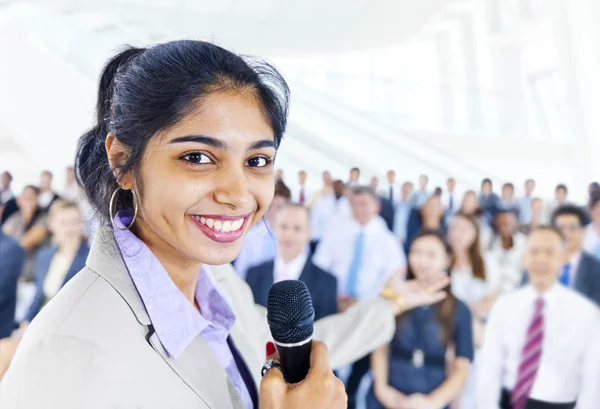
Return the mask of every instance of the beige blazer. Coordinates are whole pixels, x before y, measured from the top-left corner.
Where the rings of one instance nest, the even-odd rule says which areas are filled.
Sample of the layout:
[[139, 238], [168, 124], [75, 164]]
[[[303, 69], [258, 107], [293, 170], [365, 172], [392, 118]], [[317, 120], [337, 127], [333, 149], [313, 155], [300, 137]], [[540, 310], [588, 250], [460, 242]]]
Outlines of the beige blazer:
[[[0, 385], [0, 409], [73, 408], [178, 408], [243, 409], [244, 404], [221, 366], [201, 336], [196, 337], [176, 360], [167, 356], [155, 333], [148, 331], [151, 322], [123, 261], [111, 229], [100, 229], [84, 269], [76, 275], [40, 313], [28, 328], [11, 365]], [[391, 340], [394, 330], [394, 319], [384, 300], [375, 300], [355, 306], [345, 313], [329, 317], [316, 323], [314, 338], [328, 343], [332, 367], [337, 367], [351, 362]], [[270, 338], [265, 309], [254, 304], [251, 290], [237, 275], [230, 265], [210, 267], [218, 282], [230, 297], [237, 318], [231, 332], [232, 339], [253, 375], [257, 388], [260, 382], [260, 371], [265, 358], [265, 345]]]

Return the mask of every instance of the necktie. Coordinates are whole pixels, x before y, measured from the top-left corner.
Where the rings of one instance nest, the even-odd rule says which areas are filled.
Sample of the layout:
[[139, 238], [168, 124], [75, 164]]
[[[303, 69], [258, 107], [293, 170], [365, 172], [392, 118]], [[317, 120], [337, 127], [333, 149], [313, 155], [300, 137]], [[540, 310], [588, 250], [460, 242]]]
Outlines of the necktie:
[[362, 259], [362, 255], [364, 240], [364, 233], [361, 229], [355, 240], [355, 243], [353, 257], [349, 270], [347, 280], [346, 288], [346, 292], [350, 297], [355, 298], [357, 297], [358, 283], [358, 274], [360, 267]]
[[539, 297], [535, 302], [534, 314], [527, 331], [526, 341], [521, 354], [521, 360], [518, 372], [517, 381], [511, 395], [511, 400], [513, 404], [513, 409], [523, 409], [525, 408], [535, 381], [536, 375], [541, 362], [543, 340], [544, 334], [544, 318], [543, 314], [544, 300]]
[[566, 263], [563, 268], [562, 272], [559, 278], [560, 283], [567, 287], [571, 286], [570, 285], [570, 277], [571, 265], [570, 263]]
[[304, 205], [305, 201], [305, 194], [304, 187], [302, 187], [300, 191], [299, 202], [299, 204]]
[[393, 196], [393, 185], [390, 185], [389, 192], [389, 200], [393, 202], [394, 197]]
[[453, 196], [454, 195], [450, 194], [449, 199], [448, 209], [448, 213], [452, 213], [453, 207]]

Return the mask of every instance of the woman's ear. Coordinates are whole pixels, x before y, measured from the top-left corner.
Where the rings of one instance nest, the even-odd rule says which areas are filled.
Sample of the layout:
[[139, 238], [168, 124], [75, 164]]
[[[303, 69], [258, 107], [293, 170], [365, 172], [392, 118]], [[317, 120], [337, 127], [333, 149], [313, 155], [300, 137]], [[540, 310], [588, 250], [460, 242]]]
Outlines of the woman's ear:
[[133, 187], [133, 180], [130, 173], [122, 174], [119, 167], [125, 164], [130, 154], [130, 149], [118, 139], [116, 135], [111, 131], [106, 137], [105, 146], [110, 167], [121, 188], [125, 190], [131, 190]]

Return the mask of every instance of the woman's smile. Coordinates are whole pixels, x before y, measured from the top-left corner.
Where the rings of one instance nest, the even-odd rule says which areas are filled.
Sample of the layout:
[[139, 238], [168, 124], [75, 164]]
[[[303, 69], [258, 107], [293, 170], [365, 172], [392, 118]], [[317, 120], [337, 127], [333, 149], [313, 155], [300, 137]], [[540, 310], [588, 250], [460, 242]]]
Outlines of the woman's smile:
[[207, 215], [190, 215], [189, 218], [199, 229], [205, 235], [212, 240], [221, 243], [230, 243], [236, 241], [242, 237], [248, 223], [251, 214], [245, 214], [247, 215], [231, 216]]

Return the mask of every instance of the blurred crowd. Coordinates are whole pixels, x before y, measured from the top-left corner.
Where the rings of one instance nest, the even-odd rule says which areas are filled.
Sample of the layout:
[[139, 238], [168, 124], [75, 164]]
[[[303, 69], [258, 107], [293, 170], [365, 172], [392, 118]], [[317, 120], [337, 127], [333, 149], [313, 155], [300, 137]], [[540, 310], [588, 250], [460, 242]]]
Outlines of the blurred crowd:
[[[457, 192], [455, 179], [449, 177], [445, 187], [430, 188], [427, 175], [420, 176], [417, 182], [397, 180], [394, 170], [389, 170], [381, 184], [376, 176], [363, 184], [359, 168], [352, 168], [346, 180], [334, 179], [328, 171], [323, 172], [321, 188], [313, 189], [304, 170], [290, 181], [278, 170], [274, 200], [264, 220], [250, 229], [233, 266], [254, 292], [255, 302], [266, 306], [268, 290], [275, 281], [297, 278], [305, 282], [312, 296], [316, 320], [347, 309], [357, 302], [378, 297], [390, 276], [397, 274], [417, 280], [424, 286], [440, 271], [447, 270], [452, 282], [445, 300], [433, 306], [417, 308], [398, 317], [396, 334], [392, 342], [346, 368], [345, 376], [350, 408], [525, 408], [526, 400], [583, 408], [599, 407], [600, 346], [600, 185], [590, 183], [587, 201], [571, 201], [567, 185], [557, 185], [551, 202], [536, 196], [536, 182], [531, 179], [525, 180], [521, 197], [511, 182], [502, 185], [498, 194], [490, 178], [482, 181], [480, 191]], [[66, 170], [66, 184], [60, 191], [54, 190], [52, 173], [43, 171], [38, 182], [13, 193], [11, 173], [5, 171], [0, 178], [0, 339], [25, 331], [32, 319], [85, 264], [94, 230], [94, 217], [69, 166]]]

